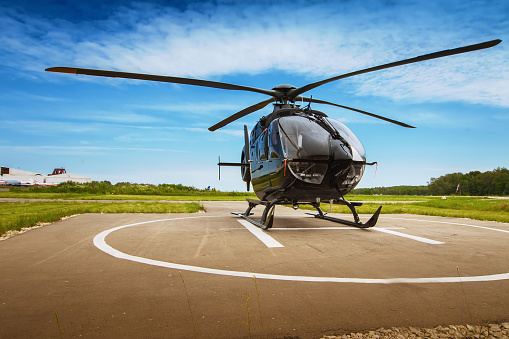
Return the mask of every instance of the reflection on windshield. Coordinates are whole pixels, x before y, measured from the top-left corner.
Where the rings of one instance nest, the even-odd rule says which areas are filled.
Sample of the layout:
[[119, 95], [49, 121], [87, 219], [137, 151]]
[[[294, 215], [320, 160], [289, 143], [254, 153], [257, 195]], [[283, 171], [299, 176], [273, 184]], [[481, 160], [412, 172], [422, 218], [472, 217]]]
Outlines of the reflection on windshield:
[[[285, 157], [291, 159], [295, 158], [300, 159], [328, 159], [331, 153], [330, 148], [332, 144], [330, 133], [317, 123], [301, 116], [292, 116], [282, 118], [278, 120], [282, 144]], [[365, 150], [361, 143], [349, 128], [337, 120], [325, 118], [339, 133], [352, 149], [352, 156], [354, 161], [365, 161]]]
[[[349, 143], [351, 147], [355, 149], [353, 152], [354, 159], [352, 160], [359, 161], [365, 161], [366, 157], [364, 148], [360, 141], [348, 127], [342, 123], [334, 119], [326, 118], [338, 131], [345, 140]], [[359, 159], [356, 158], [356, 155], [358, 155]]]
[[279, 119], [280, 135], [284, 153], [286, 158], [291, 159], [319, 159], [326, 160], [329, 156], [329, 133], [316, 123], [306, 118], [297, 116], [292, 116]]
[[289, 166], [290, 170], [294, 176], [303, 181], [315, 184], [321, 184], [324, 178], [328, 168], [328, 165], [325, 163], [320, 163], [300, 161], [290, 161]]

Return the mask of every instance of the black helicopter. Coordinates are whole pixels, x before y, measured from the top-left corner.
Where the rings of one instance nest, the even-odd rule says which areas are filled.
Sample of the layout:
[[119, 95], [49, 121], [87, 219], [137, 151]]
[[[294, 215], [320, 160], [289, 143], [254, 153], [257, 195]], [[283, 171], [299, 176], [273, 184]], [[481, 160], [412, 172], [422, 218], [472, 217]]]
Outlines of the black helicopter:
[[[244, 144], [240, 163], [223, 163], [219, 161], [218, 166], [241, 166], [241, 175], [249, 191], [250, 181], [259, 200], [247, 199], [249, 206], [245, 212], [233, 212], [263, 229], [272, 228], [275, 206], [279, 204], [293, 205], [295, 209], [301, 204], [311, 204], [319, 213], [312, 213], [315, 217], [362, 228], [373, 227], [377, 222], [382, 206], [375, 213], [366, 223], [362, 223], [355, 208], [362, 203], [347, 201], [344, 197], [347, 193], [354, 189], [361, 179], [366, 165], [376, 164], [366, 162], [365, 151], [360, 141], [344, 124], [328, 117], [324, 113], [310, 108], [311, 103], [326, 104], [350, 110], [367, 115], [408, 128], [415, 128], [404, 123], [361, 110], [301, 95], [319, 86], [341, 79], [389, 68], [492, 47], [499, 44], [502, 40], [494, 40], [486, 42], [424, 55], [348, 73], [305, 85], [299, 88], [289, 85], [279, 85], [271, 89], [264, 89], [206, 80], [68, 67], [52, 67], [45, 71], [75, 74], [166, 82], [233, 90], [247, 91], [268, 95], [270, 98], [239, 111], [209, 128], [210, 131], [214, 131], [240, 118], [274, 103], [274, 108], [272, 113], [260, 119], [249, 135], [247, 126], [244, 125]], [[327, 216], [320, 207], [320, 202], [345, 205], [349, 207], [354, 217], [354, 222]], [[251, 210], [258, 205], [265, 206], [259, 222], [251, 218]], [[310, 103], [305, 107], [301, 107], [295, 102], [305, 102]]]

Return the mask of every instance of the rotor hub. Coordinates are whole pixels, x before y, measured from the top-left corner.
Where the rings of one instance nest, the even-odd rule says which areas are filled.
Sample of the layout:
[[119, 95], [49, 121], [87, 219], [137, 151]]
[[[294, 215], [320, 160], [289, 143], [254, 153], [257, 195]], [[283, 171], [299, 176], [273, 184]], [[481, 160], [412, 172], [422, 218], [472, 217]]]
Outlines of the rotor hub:
[[282, 93], [286, 93], [293, 89], [296, 89], [296, 87], [292, 85], [286, 84], [282, 84], [278, 85], [271, 89]]
[[281, 103], [285, 104], [289, 101], [291, 102], [295, 101], [293, 100], [287, 95], [288, 93], [296, 88], [295, 86], [287, 84], [280, 84], [271, 89], [278, 92], [282, 94], [279, 97], [275, 96]]

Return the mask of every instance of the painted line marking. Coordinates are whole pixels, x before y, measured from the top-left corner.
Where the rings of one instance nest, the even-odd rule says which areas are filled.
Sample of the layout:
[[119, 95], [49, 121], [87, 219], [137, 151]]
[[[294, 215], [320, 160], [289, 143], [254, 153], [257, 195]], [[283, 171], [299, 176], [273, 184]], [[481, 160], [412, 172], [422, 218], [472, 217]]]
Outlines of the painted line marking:
[[[401, 230], [407, 229], [400, 227], [387, 227], [383, 228], [373, 227], [371, 229], [384, 233], [390, 234], [414, 240], [425, 243], [432, 244], [444, 244], [444, 242], [437, 241], [421, 237], [405, 234], [400, 232], [392, 231], [396, 229]], [[269, 241], [273, 241], [280, 246], [271, 246], [266, 243], [261, 237], [265, 238], [268, 234], [257, 227], [244, 220], [237, 220], [242, 224], [263, 242], [269, 247], [285, 247], [269, 236]], [[318, 230], [361, 230], [361, 228], [351, 227], [346, 226], [344, 227], [330, 227], [308, 228], [271, 228], [270, 231], [295, 231]]]
[[418, 241], [430, 244], [435, 244], [433, 245], [440, 244], [444, 244], [444, 242], [441, 242], [421, 237], [406, 234], [399, 232], [393, 231], [386, 228], [384, 228], [372, 227], [372, 229], [377, 231], [394, 235]]
[[232, 271], [186, 265], [161, 261], [130, 255], [117, 250], [108, 245], [105, 240], [106, 236], [115, 231], [133, 226], [144, 225], [156, 222], [175, 220], [195, 219], [220, 216], [201, 216], [199, 217], [187, 217], [168, 219], [155, 220], [131, 224], [120, 226], [103, 231], [94, 237], [93, 242], [96, 247], [102, 251], [114, 257], [135, 262], [166, 268], [227, 276], [265, 279], [285, 281], [312, 282], [348, 283], [365, 284], [394, 284], [417, 283], [442, 283], [479, 282], [509, 280], [509, 273], [504, 273], [480, 276], [475, 276], [461, 277], [461, 280], [458, 276], [446, 277], [406, 278], [359, 278], [337, 277], [296, 276], [286, 275], [263, 274], [254, 272]]
[[273, 238], [268, 234], [266, 233], [261, 229], [253, 225], [247, 221], [245, 220], [236, 220], [240, 223], [268, 247], [273, 248], [284, 247], [284, 246]]
[[402, 218], [386, 217], [382, 216], [379, 218], [388, 219], [398, 220], [413, 221], [425, 222], [434, 223], [438, 223], [454, 225], [465, 226], [469, 227], [478, 228], [495, 231], [507, 233], [509, 233], [509, 230], [504, 230], [493, 228], [482, 226], [467, 224], [439, 221], [429, 220], [409, 219]]

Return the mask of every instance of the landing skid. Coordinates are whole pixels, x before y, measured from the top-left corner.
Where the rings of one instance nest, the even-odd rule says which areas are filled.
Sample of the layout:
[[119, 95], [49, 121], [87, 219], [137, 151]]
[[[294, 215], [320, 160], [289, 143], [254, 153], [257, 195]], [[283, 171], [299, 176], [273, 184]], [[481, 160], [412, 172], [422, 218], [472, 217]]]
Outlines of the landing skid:
[[[248, 208], [244, 213], [240, 212], [230, 212], [243, 218], [253, 224], [265, 230], [269, 229], [272, 227], [274, 216], [275, 205], [281, 202], [277, 199], [270, 201], [262, 201], [251, 199], [246, 199], [249, 204]], [[264, 205], [265, 207], [261, 217], [260, 222], [252, 219], [249, 216], [253, 214], [251, 210], [258, 205]]]
[[[244, 213], [240, 212], [231, 212], [231, 213], [239, 216], [253, 224], [265, 230], [271, 229], [273, 223], [275, 206], [278, 204], [282, 204], [285, 202], [277, 199], [270, 201], [263, 201], [251, 199], [246, 199], [249, 205], [247, 209]], [[317, 218], [340, 223], [350, 226], [361, 228], [369, 228], [374, 226], [377, 222], [382, 206], [380, 206], [370, 219], [366, 223], [362, 223], [355, 208], [357, 206], [361, 206], [363, 203], [355, 202], [350, 202], [343, 199], [334, 200], [334, 203], [348, 206], [353, 214], [354, 221], [345, 220], [328, 216], [326, 211], [324, 213], [320, 207], [320, 203], [311, 203], [312, 206], [317, 209], [318, 213], [305, 213], [314, 216]], [[251, 210], [258, 205], [264, 205], [265, 207], [259, 222], [249, 217], [252, 215]]]
[[337, 201], [338, 204], [345, 205], [349, 207], [354, 217], [354, 221], [345, 220], [328, 216], [326, 215], [327, 213], [322, 211], [319, 203], [312, 203], [311, 205], [317, 209], [318, 213], [305, 213], [314, 216], [317, 218], [332, 221], [359, 228], [369, 228], [374, 226], [377, 222], [382, 206], [380, 206], [370, 219], [366, 223], [362, 223], [354, 206], [361, 206], [363, 203], [355, 202], [351, 202], [341, 199]]

